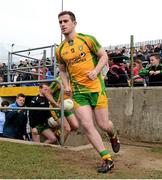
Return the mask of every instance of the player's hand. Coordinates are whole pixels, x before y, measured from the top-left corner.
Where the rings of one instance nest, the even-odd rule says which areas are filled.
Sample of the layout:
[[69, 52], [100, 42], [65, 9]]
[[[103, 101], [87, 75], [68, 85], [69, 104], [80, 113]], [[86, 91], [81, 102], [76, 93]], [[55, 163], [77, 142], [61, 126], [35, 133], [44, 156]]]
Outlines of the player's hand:
[[64, 88], [64, 92], [65, 92], [67, 96], [71, 97], [72, 95], [72, 91], [70, 87], [66, 87]]
[[87, 75], [89, 79], [94, 80], [96, 79], [98, 74], [96, 70], [95, 69], [91, 71], [89, 71], [88, 70]]

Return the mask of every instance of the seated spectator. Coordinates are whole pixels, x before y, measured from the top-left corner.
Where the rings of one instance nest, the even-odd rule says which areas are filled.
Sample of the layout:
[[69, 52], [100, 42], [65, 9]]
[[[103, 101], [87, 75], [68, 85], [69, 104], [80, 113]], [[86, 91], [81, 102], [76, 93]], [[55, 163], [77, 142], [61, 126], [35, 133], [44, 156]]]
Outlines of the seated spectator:
[[156, 53], [160, 53], [162, 50], [161, 44], [159, 43], [158, 43], [155, 48], [154, 51]]
[[38, 78], [41, 80], [47, 79], [46, 78], [46, 74], [48, 70], [48, 68], [43, 67], [38, 70], [38, 71], [40, 74]]
[[7, 80], [7, 67], [5, 63], [1, 63], [0, 61], [0, 75], [3, 76], [4, 82], [8, 81]]
[[54, 77], [51, 71], [49, 70], [51, 69], [48, 69], [46, 75], [46, 79], [54, 79]]
[[148, 79], [148, 85], [151, 86], [161, 86], [162, 84], [162, 64], [160, 64], [160, 56], [157, 54], [153, 54], [151, 55], [150, 56], [150, 66], [143, 69], [139, 71], [139, 75], [142, 77], [147, 77]]
[[145, 79], [141, 77], [140, 78], [139, 71], [145, 68], [142, 66], [142, 61], [140, 59], [136, 59], [134, 63], [135, 67], [133, 69], [133, 82], [134, 86], [144, 86]]
[[109, 70], [107, 74], [108, 79], [105, 82], [106, 86], [109, 87], [128, 87], [128, 77], [123, 61], [123, 56], [120, 54], [114, 56], [114, 54], [112, 54], [109, 60], [109, 64], [110, 66]]
[[4, 124], [3, 132], [3, 136], [9, 138], [24, 140], [26, 139], [27, 135], [26, 131], [27, 119], [27, 115], [26, 110], [19, 110], [13, 109], [19, 107], [24, 107], [25, 103], [25, 95], [21, 93], [17, 95], [15, 103], [9, 105], [11, 106], [8, 106], [14, 108], [6, 112], [6, 120]]
[[[0, 111], [0, 137], [3, 137], [3, 129], [6, 117], [5, 118], [6, 114], [5, 116], [6, 109], [5, 111], [4, 109]], [[8, 107], [9, 106], [9, 102], [7, 101], [2, 101], [1, 106], [2, 107]]]
[[1, 83], [4, 83], [4, 79], [3, 75], [0, 75], [0, 87], [5, 87], [5, 85], [1, 85]]

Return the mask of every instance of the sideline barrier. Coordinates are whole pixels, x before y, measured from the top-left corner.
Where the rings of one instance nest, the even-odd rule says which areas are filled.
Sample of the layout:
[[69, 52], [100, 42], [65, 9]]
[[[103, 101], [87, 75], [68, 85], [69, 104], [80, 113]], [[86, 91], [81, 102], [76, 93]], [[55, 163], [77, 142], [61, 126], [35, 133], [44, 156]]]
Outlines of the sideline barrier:
[[8, 97], [15, 96], [19, 93], [22, 93], [22, 91], [25, 96], [34, 96], [38, 95], [39, 91], [39, 87], [37, 86], [25, 86], [21, 87], [6, 87], [0, 88], [0, 97]]
[[[13, 85], [17, 84], [32, 83], [32, 82], [35, 83], [35, 82], [40, 83], [47, 82], [51, 82], [55, 81], [56, 82], [60, 85], [61, 89], [60, 92], [61, 90], [61, 109], [59, 108], [43, 108], [37, 107], [33, 108], [29, 107], [13, 108], [3, 108], [6, 109], [13, 109], [17, 110], [19, 109], [32, 110], [30, 109], [35, 110], [52, 110], [57, 109], [61, 111], [61, 145], [64, 145], [64, 95], [63, 97], [64, 93], [64, 89], [62, 83], [57, 80], [58, 79], [54, 79], [52, 80], [44, 80], [30, 81], [26, 81], [10, 82], [0, 83], [0, 85]], [[1, 92], [5, 91], [5, 89], [9, 88], [7, 87], [2, 87], [4, 88], [0, 88], [0, 89], [4, 89], [0, 91], [3, 91]], [[11, 89], [16, 87], [10, 87]], [[12, 94], [12, 90], [11, 92], [7, 92], [10, 93]], [[21, 93], [24, 93], [22, 90]], [[2, 108], [0, 108], [0, 109], [4, 109]], [[20, 88], [19, 91], [21, 88], [20, 86]], [[25, 87], [28, 88], [30, 87]], [[37, 86], [36, 88], [38, 88]], [[15, 94], [14, 96], [16, 96]]]

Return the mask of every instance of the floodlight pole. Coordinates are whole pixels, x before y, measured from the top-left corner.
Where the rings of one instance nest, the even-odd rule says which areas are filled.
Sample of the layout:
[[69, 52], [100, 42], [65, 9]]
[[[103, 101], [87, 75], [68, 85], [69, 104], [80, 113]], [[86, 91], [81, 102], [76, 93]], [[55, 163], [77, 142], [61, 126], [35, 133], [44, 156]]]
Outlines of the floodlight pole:
[[[61, 11], [63, 11], [64, 7], [64, 1], [62, 0], [61, 7]], [[63, 34], [61, 32], [61, 43], [63, 40]]]

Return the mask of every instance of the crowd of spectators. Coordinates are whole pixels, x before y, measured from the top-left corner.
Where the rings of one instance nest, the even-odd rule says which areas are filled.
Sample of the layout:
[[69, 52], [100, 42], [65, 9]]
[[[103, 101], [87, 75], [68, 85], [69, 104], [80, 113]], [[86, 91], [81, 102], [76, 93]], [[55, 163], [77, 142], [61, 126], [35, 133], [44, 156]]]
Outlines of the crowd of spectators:
[[[11, 82], [24, 81], [36, 80], [53, 79], [54, 70], [53, 66], [53, 62], [50, 61], [48, 57], [46, 60], [38, 60], [30, 61], [29, 59], [25, 59], [21, 60], [17, 63], [13, 63], [11, 64], [10, 77]], [[8, 74], [7, 75], [8, 70], [8, 66], [4, 63], [0, 63], [0, 83], [7, 82]], [[39, 85], [36, 83], [23, 83], [25, 84], [15, 85], [18, 86], [34, 86]]]
[[[116, 47], [115, 48], [114, 50], [106, 50], [109, 58], [109, 65], [107, 74], [105, 76], [105, 83], [107, 87], [125, 87], [130, 86], [131, 75], [131, 71], [133, 75], [133, 85], [136, 86], [161, 86], [162, 82], [162, 52], [162, 44], [159, 43], [155, 45], [149, 45], [151, 44], [141, 46], [141, 47], [133, 49], [133, 67], [131, 67], [131, 55], [130, 49], [129, 49], [125, 47], [120, 48]], [[151, 78], [155, 80], [156, 79], [156, 83], [149, 83], [150, 80], [150, 76], [156, 76], [156, 78]], [[158, 59], [156, 63], [151, 63], [151, 58], [154, 54], [155, 59]], [[158, 72], [158, 74], [149, 72], [154, 70]], [[145, 71], [146, 68], [147, 73], [141, 73], [141, 71]]]
[[[133, 68], [131, 61], [131, 54], [130, 49], [124, 47], [120, 48], [116, 46], [114, 50], [107, 50], [106, 49], [109, 61], [107, 65], [103, 69], [103, 74], [106, 87], [130, 87], [130, 80], [133, 76], [133, 86], [162, 86], [162, 44], [159, 43], [155, 45], [144, 45], [138, 48], [133, 48]], [[31, 128], [28, 128], [28, 121], [29, 115], [27, 115], [27, 111], [21, 110], [0, 110], [0, 137], [5, 137], [18, 139], [29, 140], [32, 138], [31, 134]], [[46, 60], [34, 61], [29, 61], [29, 59], [20, 60], [19, 64], [12, 64], [10, 76], [11, 81], [15, 82], [18, 81], [43, 80], [44, 79], [54, 79], [54, 72], [53, 63], [47, 58]], [[18, 107], [24, 107], [26, 98], [22, 93], [18, 94], [14, 103], [9, 105], [7, 101], [2, 101], [1, 107], [6, 107], [8, 106], [13, 108]], [[5, 63], [0, 63], [0, 89], [4, 87], [1, 83], [7, 82], [7, 76], [8, 68]], [[36, 82], [28, 83], [24, 82], [23, 84], [19, 84], [18, 86], [41, 86]], [[50, 142], [50, 143], [56, 140], [55, 136], [53, 135], [44, 134]], [[44, 84], [43, 88], [40, 89], [42, 93], [44, 89], [48, 89]], [[42, 94], [40, 97], [45, 101], [45, 98]], [[28, 134], [27, 129], [30, 129]], [[47, 103], [47, 107], [49, 106]]]
[[[133, 75], [133, 86], [147, 86], [154, 85], [148, 82], [150, 74], [149, 73], [144, 75], [139, 73], [142, 69], [147, 68], [158, 65], [158, 64], [154, 65], [150, 63], [150, 57], [153, 53], [159, 56], [159, 64], [158, 70], [161, 70], [158, 76], [157, 85], [161, 85], [161, 80], [162, 72], [161, 68], [162, 58], [162, 43], [158, 43], [154, 45], [148, 44], [133, 48], [133, 60], [134, 58], [133, 67], [131, 65], [131, 55], [130, 48], [123, 47], [119, 48], [117, 45], [113, 50], [106, 50], [109, 58], [109, 67], [105, 67], [103, 74], [105, 78], [105, 83], [107, 87], [126, 87], [131, 85], [130, 81], [131, 79], [131, 71]], [[20, 63], [13, 63], [11, 66], [12, 71], [10, 71], [10, 78], [12, 82], [21, 81], [39, 80], [48, 79], [53, 79], [54, 73], [53, 63], [48, 58], [45, 60], [35, 60], [23, 59], [18, 62]], [[5, 63], [0, 63], [0, 83], [7, 82], [7, 76], [8, 68]], [[36, 83], [26, 83], [15, 86], [34, 86], [39, 85]], [[150, 68], [153, 69], [155, 68]], [[159, 79], [159, 84], [158, 82]]]

